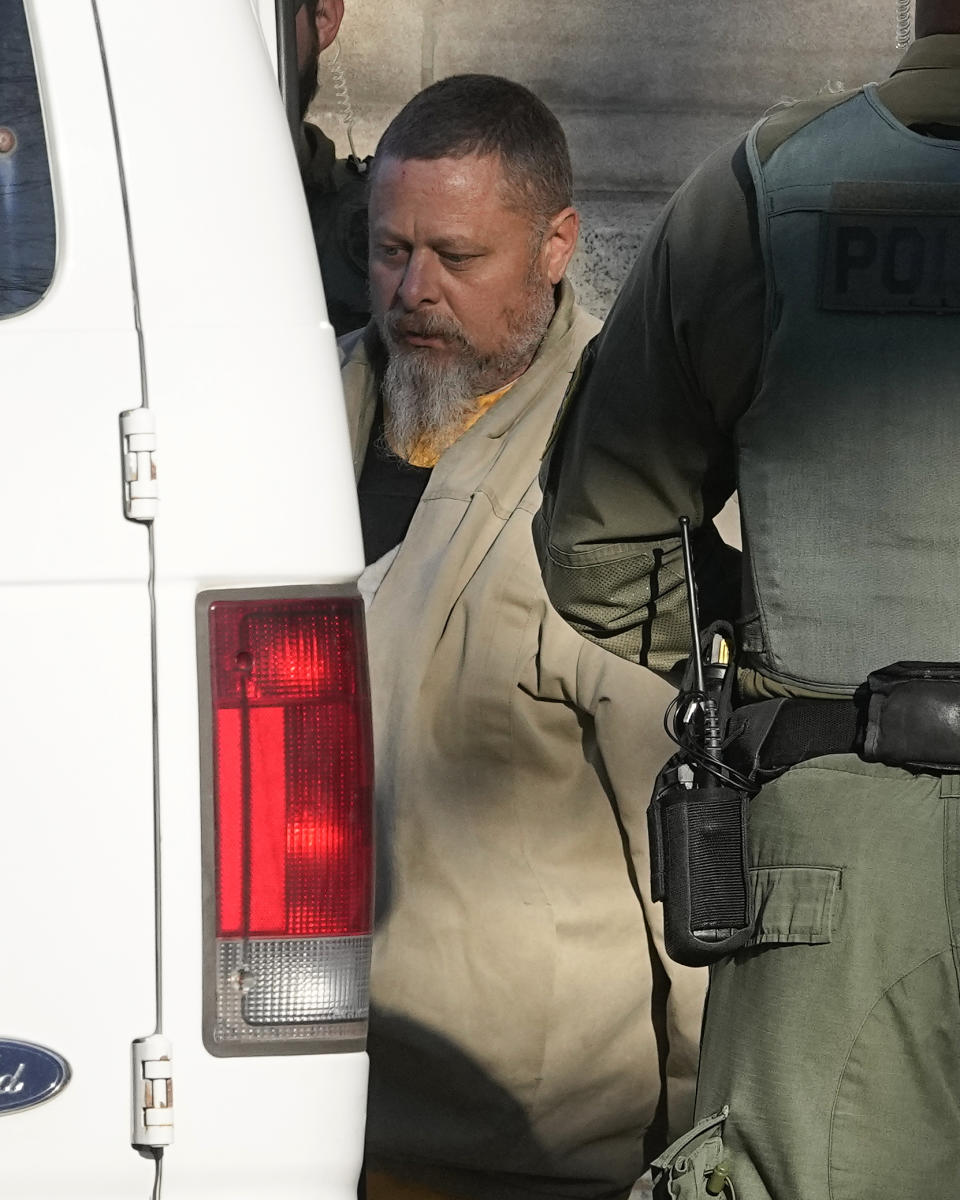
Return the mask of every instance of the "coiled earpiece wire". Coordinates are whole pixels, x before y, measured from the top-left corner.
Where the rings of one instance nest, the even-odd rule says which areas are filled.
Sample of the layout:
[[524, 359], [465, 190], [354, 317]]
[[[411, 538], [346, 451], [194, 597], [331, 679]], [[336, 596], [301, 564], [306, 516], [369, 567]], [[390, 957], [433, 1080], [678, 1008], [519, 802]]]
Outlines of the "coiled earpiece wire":
[[897, 0], [896, 7], [896, 48], [902, 50], [909, 46], [912, 36], [912, 15], [911, 0]]
[[[361, 174], [366, 170], [366, 165], [356, 151], [353, 136], [353, 130], [355, 123], [355, 116], [350, 99], [348, 86], [341, 58], [342, 50], [338, 34], [331, 45], [335, 55], [328, 63], [322, 63], [318, 57], [318, 81], [324, 67], [329, 71], [333, 83], [338, 117], [345, 131], [350, 150], [350, 158], [356, 170]], [[325, 12], [325, 4], [320, 5], [320, 16]]]

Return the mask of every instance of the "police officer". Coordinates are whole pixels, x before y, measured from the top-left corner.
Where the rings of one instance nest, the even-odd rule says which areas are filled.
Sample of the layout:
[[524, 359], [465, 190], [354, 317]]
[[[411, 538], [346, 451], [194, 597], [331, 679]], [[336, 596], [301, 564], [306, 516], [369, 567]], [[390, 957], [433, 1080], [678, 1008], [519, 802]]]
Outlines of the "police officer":
[[[852, 1200], [953, 1195], [960, 1178], [960, 591], [960, 8], [955, 0], [916, 0], [916, 39], [888, 81], [780, 110], [704, 164], [668, 203], [599, 338], [587, 349], [544, 475], [545, 503], [534, 530], [548, 592], [557, 608], [584, 635], [661, 673], [674, 673], [690, 649], [677, 517], [686, 513], [700, 533], [694, 548], [701, 599], [709, 605], [730, 581], [711, 521], [735, 486], [739, 489], [744, 545], [738, 648], [740, 759], [766, 784], [751, 803], [749, 842], [755, 919], [750, 946], [713, 966], [698, 1088], [700, 1133], [663, 1165], [672, 1195], [701, 1196], [707, 1174], [725, 1160], [739, 1200]], [[721, 1172], [712, 1174], [716, 1194], [730, 1194]]]
[[[367, 216], [369, 159], [361, 160], [354, 156], [338, 160], [333, 142], [315, 125], [305, 120], [301, 126], [302, 138], [298, 150], [307, 201], [323, 279], [329, 317], [338, 336], [365, 325], [369, 318], [367, 271]], [[315, 90], [318, 55], [335, 41], [344, 14], [344, 0], [304, 0], [295, 13], [300, 80], [301, 114], [305, 113]]]

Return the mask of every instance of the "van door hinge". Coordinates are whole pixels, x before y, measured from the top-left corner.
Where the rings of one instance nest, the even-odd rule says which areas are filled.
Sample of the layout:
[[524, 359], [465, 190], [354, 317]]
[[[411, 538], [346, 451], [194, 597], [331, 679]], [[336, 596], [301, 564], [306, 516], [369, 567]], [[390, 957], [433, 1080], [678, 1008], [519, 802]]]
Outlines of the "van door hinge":
[[124, 505], [126, 518], [137, 521], [151, 521], [157, 516], [158, 502], [158, 489], [155, 457], [156, 445], [156, 424], [153, 412], [146, 406], [120, 413], [123, 469]]
[[136, 1148], [150, 1148], [167, 1146], [173, 1143], [174, 1110], [173, 1105], [172, 1053], [170, 1040], [158, 1033], [135, 1041], [132, 1045], [133, 1058], [132, 1145]]

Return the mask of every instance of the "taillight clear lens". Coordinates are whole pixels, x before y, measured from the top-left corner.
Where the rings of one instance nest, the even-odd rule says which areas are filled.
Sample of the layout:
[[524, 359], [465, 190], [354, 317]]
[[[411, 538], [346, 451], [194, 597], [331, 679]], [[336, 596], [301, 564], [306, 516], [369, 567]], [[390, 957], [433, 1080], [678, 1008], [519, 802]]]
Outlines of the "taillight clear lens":
[[215, 939], [214, 1004], [206, 1006], [212, 1022], [207, 1041], [219, 1054], [278, 1049], [281, 1042], [357, 1040], [365, 1032], [372, 919], [372, 745], [362, 603], [354, 596], [222, 598], [222, 594], [205, 603], [209, 657], [214, 892], [213, 935]]

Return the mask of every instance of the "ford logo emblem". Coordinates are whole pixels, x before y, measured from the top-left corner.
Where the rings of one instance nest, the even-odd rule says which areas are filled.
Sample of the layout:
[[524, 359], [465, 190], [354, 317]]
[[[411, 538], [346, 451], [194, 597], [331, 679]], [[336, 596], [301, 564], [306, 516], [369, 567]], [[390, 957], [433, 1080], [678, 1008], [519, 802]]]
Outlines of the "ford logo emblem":
[[0, 1115], [32, 1107], [52, 1098], [66, 1085], [70, 1078], [70, 1065], [58, 1054], [42, 1046], [27, 1042], [0, 1038]]

